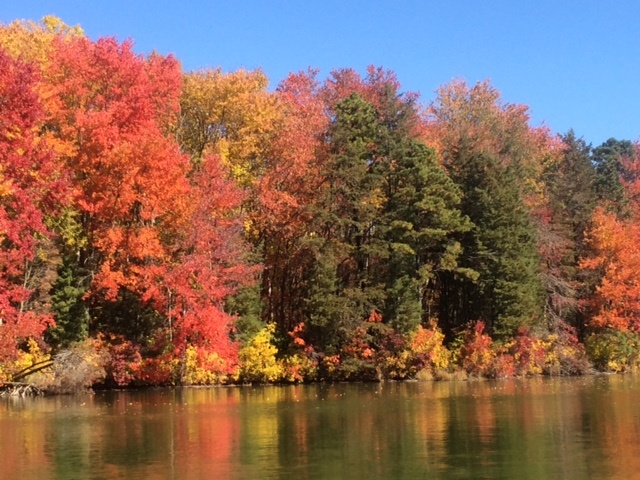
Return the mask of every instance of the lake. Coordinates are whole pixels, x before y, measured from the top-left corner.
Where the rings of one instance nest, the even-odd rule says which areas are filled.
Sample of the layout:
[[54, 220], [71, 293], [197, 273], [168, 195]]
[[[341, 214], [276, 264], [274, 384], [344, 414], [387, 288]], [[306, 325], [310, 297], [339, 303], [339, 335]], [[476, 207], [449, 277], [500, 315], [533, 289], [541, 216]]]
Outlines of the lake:
[[0, 399], [0, 478], [13, 479], [336, 479], [498, 479], [640, 479], [640, 376], [603, 375], [590, 377], [515, 379], [492, 381], [427, 382], [172, 389], [98, 393], [91, 396]]

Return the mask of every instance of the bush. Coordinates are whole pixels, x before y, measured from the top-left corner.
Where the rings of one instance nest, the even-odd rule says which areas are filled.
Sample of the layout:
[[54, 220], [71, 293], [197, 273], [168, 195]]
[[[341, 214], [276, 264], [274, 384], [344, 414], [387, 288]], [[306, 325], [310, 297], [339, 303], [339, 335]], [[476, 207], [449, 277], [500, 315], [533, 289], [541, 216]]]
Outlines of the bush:
[[109, 356], [94, 339], [89, 339], [74, 344], [55, 355], [53, 368], [54, 376], [54, 381], [43, 389], [56, 393], [76, 393], [90, 388], [97, 383], [103, 381], [106, 376], [106, 366], [109, 361]]
[[586, 339], [585, 344], [587, 354], [598, 370], [618, 372], [636, 370], [640, 362], [640, 335], [629, 331], [625, 332], [611, 329], [605, 329], [601, 331], [593, 333]]
[[239, 352], [239, 366], [238, 371], [235, 376], [235, 380], [242, 382], [259, 383], [275, 382], [280, 380], [283, 376], [283, 367], [276, 357], [278, 350], [273, 343], [275, 328], [275, 324], [269, 324], [257, 333]]
[[448, 370], [451, 365], [451, 352], [444, 346], [444, 335], [437, 327], [433, 321], [428, 329], [426, 329], [420, 326], [410, 335], [410, 347], [411, 351], [417, 358], [419, 368], [430, 368], [433, 370]]
[[493, 362], [496, 355], [491, 337], [484, 332], [485, 326], [484, 322], [478, 321], [473, 327], [464, 333], [463, 340], [460, 350], [460, 356], [459, 360], [463, 369], [470, 375], [475, 376], [496, 376], [496, 371]]

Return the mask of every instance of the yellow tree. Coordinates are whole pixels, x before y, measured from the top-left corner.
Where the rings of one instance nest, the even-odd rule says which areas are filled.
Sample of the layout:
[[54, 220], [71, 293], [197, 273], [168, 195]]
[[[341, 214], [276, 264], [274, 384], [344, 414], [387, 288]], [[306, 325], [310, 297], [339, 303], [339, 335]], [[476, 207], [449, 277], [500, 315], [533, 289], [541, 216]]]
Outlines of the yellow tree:
[[184, 75], [183, 93], [181, 99], [181, 116], [178, 129], [178, 139], [184, 151], [191, 155], [193, 162], [198, 165], [207, 154], [217, 154], [230, 169], [233, 176], [241, 185], [247, 187], [263, 170], [264, 152], [282, 115], [275, 96], [267, 91], [268, 79], [260, 70], [250, 71], [241, 70], [231, 73], [224, 73], [219, 69], [188, 73]]
[[39, 22], [19, 20], [0, 26], [0, 44], [10, 56], [15, 58], [20, 57], [24, 60], [34, 62], [41, 67], [49, 63], [52, 43], [55, 38], [68, 38], [85, 36], [81, 26], [67, 26], [60, 18], [53, 16], [46, 16]]

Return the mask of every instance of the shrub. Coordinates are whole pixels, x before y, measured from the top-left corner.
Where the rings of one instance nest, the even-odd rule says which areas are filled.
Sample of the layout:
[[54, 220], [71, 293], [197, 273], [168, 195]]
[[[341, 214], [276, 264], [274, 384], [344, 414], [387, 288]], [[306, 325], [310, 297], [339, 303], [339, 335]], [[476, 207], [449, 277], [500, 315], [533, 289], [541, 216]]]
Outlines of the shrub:
[[585, 343], [587, 354], [594, 364], [599, 370], [618, 372], [633, 370], [637, 368], [640, 363], [640, 338], [638, 334], [628, 331], [625, 332], [611, 329], [606, 329], [593, 333], [586, 339]]
[[464, 333], [463, 340], [460, 350], [460, 356], [459, 360], [463, 369], [472, 376], [494, 376], [496, 372], [493, 363], [496, 353], [493, 348], [493, 343], [491, 338], [488, 334], [484, 333], [485, 325], [483, 321], [478, 321], [475, 325]]
[[419, 363], [419, 368], [429, 367], [434, 370], [446, 370], [450, 368], [451, 364], [451, 352], [444, 346], [444, 335], [437, 327], [433, 321], [428, 329], [419, 326], [410, 336], [410, 348], [412, 353], [416, 356]]
[[504, 351], [511, 354], [513, 358], [514, 370], [511, 375], [524, 376], [540, 375], [544, 372], [547, 354], [547, 349], [548, 345], [540, 338], [533, 335], [530, 329], [525, 327], [518, 330], [517, 334], [513, 340], [504, 346]]
[[215, 352], [209, 352], [202, 348], [191, 345], [186, 348], [184, 356], [181, 379], [181, 383], [185, 385], [208, 385], [224, 383], [227, 381], [227, 362], [219, 355]]
[[562, 331], [559, 333], [550, 334], [544, 339], [546, 352], [544, 373], [550, 375], [582, 375], [588, 373], [591, 367], [583, 344], [580, 343], [573, 332]]
[[318, 373], [318, 367], [317, 362], [315, 362], [307, 356], [299, 354], [294, 354], [285, 357], [281, 362], [283, 374], [283, 380], [292, 383], [298, 383], [306, 381], [313, 381], [317, 379]]
[[235, 379], [242, 382], [260, 383], [273, 382], [280, 380], [283, 375], [283, 367], [276, 357], [278, 350], [273, 343], [275, 328], [275, 324], [268, 324], [253, 337], [239, 352], [239, 367]]

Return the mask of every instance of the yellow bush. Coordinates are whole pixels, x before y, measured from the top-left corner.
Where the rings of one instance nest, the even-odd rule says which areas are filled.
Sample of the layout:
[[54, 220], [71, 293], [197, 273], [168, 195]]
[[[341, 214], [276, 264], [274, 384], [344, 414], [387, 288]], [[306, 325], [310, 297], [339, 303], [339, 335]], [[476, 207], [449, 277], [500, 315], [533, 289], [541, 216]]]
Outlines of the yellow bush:
[[426, 355], [429, 361], [428, 366], [435, 369], [448, 369], [451, 364], [451, 353], [444, 344], [444, 335], [436, 326], [433, 322], [427, 330], [420, 325], [412, 334], [410, 342], [411, 350], [415, 355]]
[[414, 356], [413, 352], [405, 349], [394, 354], [383, 357], [379, 362], [378, 366], [386, 378], [399, 380], [414, 376], [417, 372], [417, 369], [413, 362]]
[[[30, 338], [27, 343], [27, 351], [20, 352], [17, 359], [5, 366], [4, 375], [3, 374], [3, 370], [0, 370], [0, 380], [4, 376], [4, 381], [11, 380], [11, 376], [16, 374], [26, 369], [31, 366], [51, 359], [51, 356], [47, 353], [43, 352], [37, 342], [32, 338]], [[53, 372], [49, 369], [39, 372], [26, 380], [31, 381], [37, 380], [36, 384], [44, 380], [49, 380], [53, 378]]]
[[217, 353], [203, 351], [192, 345], [186, 348], [183, 366], [182, 383], [186, 385], [208, 385], [225, 383], [227, 379], [227, 375], [223, 373], [225, 370], [225, 362]]
[[275, 330], [275, 324], [269, 324], [254, 336], [249, 343], [240, 350], [239, 355], [239, 363], [238, 380], [244, 382], [253, 382], [262, 383], [279, 381], [283, 376], [284, 371], [282, 363], [278, 362], [276, 356], [278, 352], [277, 347], [272, 343]]

